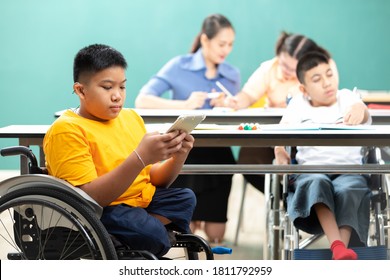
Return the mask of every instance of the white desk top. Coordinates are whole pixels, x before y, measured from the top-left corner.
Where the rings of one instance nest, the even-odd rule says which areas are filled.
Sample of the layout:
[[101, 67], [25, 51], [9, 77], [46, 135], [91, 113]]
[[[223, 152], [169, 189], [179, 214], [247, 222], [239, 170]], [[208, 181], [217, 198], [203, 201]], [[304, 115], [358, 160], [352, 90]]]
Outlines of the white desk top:
[[[250, 109], [244, 109], [235, 111], [219, 109], [207, 110], [181, 110], [147, 109], [133, 109], [143, 117], [145, 123], [154, 123], [173, 122], [180, 114], [193, 114], [197, 113], [206, 115], [206, 119], [202, 123], [221, 124], [225, 124], [227, 125], [244, 123], [249, 122], [257, 122], [261, 124], [278, 124], [285, 111], [285, 108], [254, 108]], [[384, 109], [368, 109], [373, 119], [373, 124], [378, 125], [385, 125], [390, 124], [390, 110]]]
[[[336, 146], [390, 146], [390, 126], [386, 125], [376, 125], [370, 126], [368, 130], [353, 129], [343, 130], [345, 129], [329, 130], [277, 130], [273, 129], [269, 130], [242, 131], [234, 128], [237, 126], [230, 126], [220, 125], [218, 129], [194, 130], [192, 133], [196, 140], [194, 145], [199, 146], [247, 146], [251, 147], [262, 146], [274, 146], [278, 145], [293, 146], [303, 145]], [[42, 139], [50, 125], [13, 125], [0, 128], [0, 138], [38, 139]], [[159, 131], [161, 127], [167, 124], [148, 124], [146, 126], [148, 131]]]
[[[204, 130], [194, 130], [192, 134], [195, 138], [195, 146], [202, 147], [224, 147], [237, 146], [258, 147], [265, 146], [267, 147], [280, 145], [285, 146], [313, 145], [318, 146], [389, 146], [390, 140], [390, 126], [380, 126], [374, 125], [366, 130], [297, 130], [266, 130], [244, 131], [236, 129], [231, 126], [225, 126], [226, 129]], [[233, 165], [213, 166], [215, 165], [191, 165], [183, 167], [183, 172], [188, 174], [192, 173], [205, 174], [220, 174], [224, 173], [229, 174], [239, 173], [248, 174], [271, 173], [286, 173], [307, 172], [314, 173], [318, 172], [367, 173], [389, 173], [389, 165], [382, 165], [332, 166], [285, 166], [263, 165], [254, 164], [250, 165], [237, 164]], [[18, 138], [21, 145], [29, 146], [32, 145], [42, 145], [42, 142], [49, 125], [13, 125], [0, 128], [0, 138]], [[155, 131], [156, 124], [147, 125], [148, 131]]]
[[0, 129], [0, 138], [43, 138], [50, 126], [51, 125], [8, 125], [10, 126], [2, 127]]

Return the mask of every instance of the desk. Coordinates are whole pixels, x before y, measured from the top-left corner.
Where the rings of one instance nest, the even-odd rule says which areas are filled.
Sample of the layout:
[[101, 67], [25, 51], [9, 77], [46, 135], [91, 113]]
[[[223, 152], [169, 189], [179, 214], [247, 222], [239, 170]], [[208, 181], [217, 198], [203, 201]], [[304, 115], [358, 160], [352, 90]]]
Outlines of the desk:
[[[284, 146], [297, 146], [301, 145], [314, 146], [376, 146], [378, 147], [389, 146], [390, 140], [390, 126], [384, 125], [376, 125], [366, 130], [298, 130], [263, 131], [259, 130], [255, 131], [240, 131], [235, 129], [221, 130], [194, 130], [192, 134], [196, 138], [195, 147], [225, 147], [234, 146], [257, 147], [265, 146], [266, 147], [279, 145]], [[315, 173], [315, 170], [330, 173], [338, 171], [344, 173], [390, 173], [390, 165], [367, 165], [345, 166], [343, 170], [338, 166], [288, 166], [290, 167], [270, 165], [237, 164], [237, 165], [210, 166], [204, 165], [188, 165], [183, 168], [183, 173], [222, 174], [232, 174], [236, 173], [249, 174], [282, 173], [307, 173], [305, 172]], [[13, 125], [0, 128], [0, 138], [18, 138], [19, 144], [28, 147], [34, 145], [42, 146], [43, 138], [50, 125]], [[21, 156], [21, 173], [24, 174], [27, 170], [27, 160]], [[147, 130], [152, 131], [156, 129], [157, 124], [147, 125]], [[40, 156], [40, 164], [44, 164], [43, 152]]]
[[[280, 122], [285, 110], [284, 108], [255, 108], [251, 109], [244, 109], [236, 111], [228, 111], [224, 112], [220, 110], [175, 110], [153, 109], [133, 109], [142, 116], [146, 124], [153, 123], [173, 122], [180, 114], [192, 114], [197, 113], [206, 115], [206, 119], [202, 123], [222, 124], [231, 125], [243, 123], [276, 124]], [[372, 117], [374, 125], [390, 125], [390, 110], [382, 109], [369, 109], [370, 113]]]
[[[49, 127], [49, 125], [11, 125], [4, 127], [0, 128], [0, 138], [14, 138], [18, 139], [18, 143], [20, 146], [24, 146], [28, 147], [33, 146], [39, 146], [39, 163], [41, 167], [45, 165], [44, 155], [42, 147], [43, 139], [45, 134]], [[22, 155], [20, 161], [20, 166], [21, 174], [25, 174], [28, 173], [28, 163], [27, 159]]]
[[[388, 146], [390, 142], [390, 126], [372, 126], [373, 129], [361, 130], [281, 130], [263, 131], [259, 130], [255, 131], [239, 131], [238, 129], [222, 130], [196, 130], [192, 132], [195, 139], [195, 146], [210, 146], [214, 147], [233, 146], [245, 146], [249, 147], [282, 145], [286, 146], [307, 145], [338, 146]], [[353, 173], [390, 174], [390, 165], [365, 164], [363, 165], [329, 165], [325, 166], [293, 165], [275, 165], [237, 164], [235, 165], [185, 165], [182, 170], [181, 174], [236, 174], [272, 174], [283, 173], [287, 174], [300, 173]], [[0, 137], [7, 138], [18, 138], [20, 145], [30, 146], [31, 145], [42, 145], [43, 138], [49, 126], [36, 126], [30, 125], [22, 126], [15, 125], [1, 128], [0, 129]], [[265, 226], [266, 230], [264, 248], [265, 252], [264, 255], [268, 256], [267, 250], [268, 238], [268, 222]], [[265, 190], [265, 207], [270, 204], [271, 199], [269, 191]], [[21, 157], [21, 170], [22, 174], [26, 172], [27, 168], [24, 157]], [[155, 130], [157, 124], [151, 124], [146, 126], [148, 131]]]
[[[186, 114], [194, 114], [194, 113], [207, 115], [203, 123], [232, 125], [233, 124], [248, 123], [275, 124], [279, 123], [285, 110], [284, 108], [252, 108], [250, 109], [245, 109], [234, 111], [220, 109], [210, 110], [183, 110], [161, 109], [134, 109], [137, 113], [141, 115], [146, 124], [159, 123], [173, 123], [179, 115]], [[369, 109], [370, 113], [373, 119], [373, 124], [378, 125], [385, 125], [390, 124], [390, 110], [382, 109]], [[59, 117], [65, 110], [55, 112], [55, 118]]]
[[281, 108], [270, 108], [266, 109], [262, 108], [256, 108], [252, 109], [246, 109], [234, 111], [228, 110], [224, 111], [223, 109], [207, 110], [175, 110], [153, 109], [134, 109], [137, 113], [141, 115], [146, 124], [153, 123], [173, 122], [179, 115], [186, 114], [203, 114], [207, 116], [203, 123], [220, 124], [228, 124], [226, 125], [245, 123], [250, 123], [275, 124], [279, 123], [285, 109]]

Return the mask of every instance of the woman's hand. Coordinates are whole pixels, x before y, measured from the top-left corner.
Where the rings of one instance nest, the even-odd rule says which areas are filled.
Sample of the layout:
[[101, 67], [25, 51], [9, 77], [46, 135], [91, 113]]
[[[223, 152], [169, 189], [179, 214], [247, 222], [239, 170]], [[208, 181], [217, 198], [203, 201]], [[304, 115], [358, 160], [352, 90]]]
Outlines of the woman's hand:
[[211, 98], [210, 103], [211, 106], [216, 107], [226, 107], [224, 103], [225, 101], [226, 96], [223, 92], [213, 92], [213, 94], [215, 93], [217, 96], [213, 98]]
[[188, 109], [197, 109], [203, 107], [207, 98], [208, 98], [207, 93], [208, 92], [204, 92], [196, 91], [194, 92], [192, 92], [190, 96], [185, 102], [185, 108]]
[[221, 95], [217, 98], [211, 99], [210, 104], [211, 106], [216, 107], [225, 107], [229, 108], [238, 109], [237, 103], [237, 99], [234, 97], [227, 96], [223, 93], [221, 93]]

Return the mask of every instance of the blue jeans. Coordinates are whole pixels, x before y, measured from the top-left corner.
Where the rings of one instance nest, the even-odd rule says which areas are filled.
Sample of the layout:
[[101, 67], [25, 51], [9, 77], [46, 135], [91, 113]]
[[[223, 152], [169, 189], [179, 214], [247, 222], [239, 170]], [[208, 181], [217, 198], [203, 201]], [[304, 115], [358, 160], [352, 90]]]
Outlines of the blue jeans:
[[295, 227], [311, 234], [318, 234], [323, 232], [317, 216], [313, 208], [314, 204], [323, 203], [333, 212], [339, 227], [344, 226], [350, 226], [353, 230], [353, 234], [357, 234], [361, 243], [365, 244], [368, 236], [370, 201], [371, 192], [368, 186], [367, 176], [352, 174], [335, 175], [319, 174], [300, 174], [300, 175], [291, 175], [289, 185], [289, 191], [287, 199], [287, 208], [290, 218], [294, 223]]
[[168, 237], [167, 228], [156, 218], [150, 214], [156, 214], [167, 218], [172, 222], [169, 227], [183, 233], [190, 233], [189, 226], [196, 203], [196, 199], [192, 190], [183, 188], [162, 189], [157, 188], [152, 200], [147, 208], [133, 207], [124, 204], [105, 207], [101, 219], [108, 232], [127, 245], [132, 249], [139, 250], [147, 250], [159, 257], [167, 253], [171, 247], [170, 241]]

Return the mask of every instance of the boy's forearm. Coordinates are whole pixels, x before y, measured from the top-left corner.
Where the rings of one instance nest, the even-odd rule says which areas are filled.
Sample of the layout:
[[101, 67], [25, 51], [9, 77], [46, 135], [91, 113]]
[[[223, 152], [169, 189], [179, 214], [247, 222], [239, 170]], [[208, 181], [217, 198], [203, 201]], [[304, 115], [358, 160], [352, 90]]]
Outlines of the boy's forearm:
[[364, 113], [364, 118], [362, 122], [362, 123], [366, 123], [369, 119], [370, 118], [370, 114], [368, 109], [366, 106]]
[[89, 195], [100, 205], [104, 207], [108, 205], [117, 198], [124, 193], [133, 182], [138, 175], [144, 167], [142, 162], [139, 159], [135, 153], [132, 153], [124, 162], [117, 167], [111, 171], [80, 187], [83, 190]]
[[367, 106], [361, 101], [357, 103], [358, 105], [358, 107], [359, 105], [362, 111], [363, 109], [364, 115], [363, 119], [361, 123], [363, 124], [367, 122], [369, 120], [370, 114]]
[[157, 187], [165, 187], [165, 188], [170, 186], [180, 173], [185, 161], [180, 160], [172, 158], [160, 163], [154, 164], [151, 170], [150, 175], [152, 184], [156, 186]]

